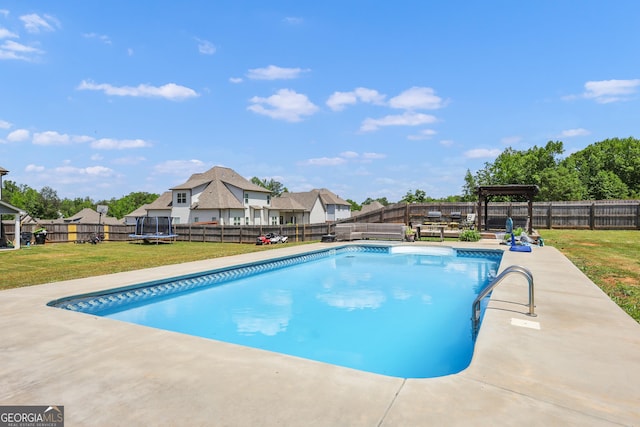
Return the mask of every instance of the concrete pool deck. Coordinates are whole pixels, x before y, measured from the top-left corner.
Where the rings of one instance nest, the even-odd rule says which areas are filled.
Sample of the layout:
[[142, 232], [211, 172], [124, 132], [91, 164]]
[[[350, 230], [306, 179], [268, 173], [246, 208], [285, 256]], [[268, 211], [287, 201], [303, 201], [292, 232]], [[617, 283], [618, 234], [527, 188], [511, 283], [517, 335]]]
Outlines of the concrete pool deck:
[[[519, 275], [510, 275], [494, 290], [477, 341], [472, 364], [459, 374], [430, 379], [406, 379], [387, 377], [308, 360], [116, 321], [45, 306], [49, 302], [58, 298], [297, 253], [340, 245], [320, 243], [237, 256], [1, 291], [0, 334], [0, 405], [64, 405], [66, 426], [192, 425], [197, 426], [469, 426], [519, 425], [530, 426], [627, 426], [640, 425], [640, 325], [625, 313], [554, 247], [534, 247], [532, 253], [505, 252], [500, 269], [515, 264], [526, 266], [534, 275], [537, 318], [527, 316], [527, 282]], [[501, 248], [494, 239], [472, 244], [444, 242], [443, 246]]]

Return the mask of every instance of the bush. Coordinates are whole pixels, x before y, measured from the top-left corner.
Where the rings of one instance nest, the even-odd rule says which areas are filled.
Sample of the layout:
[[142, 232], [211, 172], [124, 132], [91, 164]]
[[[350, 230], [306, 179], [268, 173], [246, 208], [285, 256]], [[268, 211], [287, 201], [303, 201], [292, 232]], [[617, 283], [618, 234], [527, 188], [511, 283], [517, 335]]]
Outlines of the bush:
[[474, 230], [465, 230], [460, 233], [459, 240], [462, 241], [476, 242], [480, 240], [481, 239], [481, 235], [478, 231]]

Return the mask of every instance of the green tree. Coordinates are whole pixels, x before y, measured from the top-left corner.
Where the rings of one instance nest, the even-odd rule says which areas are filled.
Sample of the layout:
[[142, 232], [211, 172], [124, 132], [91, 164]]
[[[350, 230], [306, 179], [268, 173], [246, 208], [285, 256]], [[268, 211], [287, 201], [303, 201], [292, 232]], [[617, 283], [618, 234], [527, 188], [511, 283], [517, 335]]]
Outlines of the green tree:
[[589, 188], [589, 194], [590, 198], [595, 200], [618, 199], [623, 199], [627, 198], [629, 194], [629, 190], [626, 184], [614, 172], [610, 171], [600, 170], [591, 180], [591, 184]]
[[537, 199], [547, 201], [559, 201], [582, 200], [587, 196], [587, 188], [581, 181], [577, 172], [573, 169], [569, 169], [563, 166], [555, 168], [548, 168], [540, 173], [540, 190]]
[[71, 199], [66, 198], [61, 200], [60, 207], [60, 212], [63, 217], [70, 217], [74, 215], [80, 211], [85, 208], [94, 208], [96, 204], [93, 200], [88, 197], [83, 198], [79, 198]]
[[475, 177], [471, 173], [468, 168], [464, 179], [465, 183], [462, 189], [462, 201], [477, 201], [477, 189], [476, 191], [478, 185]]
[[[610, 172], [617, 176], [627, 188], [627, 198], [640, 194], [640, 140], [630, 137], [624, 139], [614, 138], [594, 143], [582, 150], [568, 156], [562, 163], [565, 167], [575, 169], [584, 185], [589, 188], [589, 197], [598, 199], [607, 194], [621, 194], [622, 188], [619, 183], [614, 183], [615, 177], [602, 175], [597, 179], [599, 172]], [[604, 190], [603, 186], [609, 188]]]
[[266, 180], [266, 178], [261, 180], [257, 177], [253, 177], [251, 180], [252, 183], [267, 189], [271, 191], [272, 195], [276, 196], [280, 196], [284, 192], [288, 192], [287, 188], [283, 186], [283, 184], [273, 179]]
[[105, 204], [109, 207], [107, 215], [120, 219], [142, 206], [151, 203], [156, 200], [159, 196], [158, 194], [143, 192], [133, 192], [119, 199], [112, 199], [105, 203], [98, 203], [101, 204]]
[[351, 211], [360, 211], [362, 207], [361, 205], [360, 205], [356, 202], [350, 199], [346, 199], [346, 200], [351, 206]]
[[409, 189], [403, 198], [402, 198], [400, 202], [403, 203], [423, 203], [427, 201], [428, 199], [424, 190], [418, 189], [412, 193]]

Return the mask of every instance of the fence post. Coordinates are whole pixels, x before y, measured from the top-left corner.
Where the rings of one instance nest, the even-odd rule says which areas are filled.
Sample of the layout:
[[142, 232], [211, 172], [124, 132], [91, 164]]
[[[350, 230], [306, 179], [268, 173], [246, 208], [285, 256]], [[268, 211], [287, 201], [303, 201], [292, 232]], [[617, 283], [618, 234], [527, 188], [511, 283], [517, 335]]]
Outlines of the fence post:
[[589, 219], [589, 226], [591, 230], [594, 230], [595, 226], [595, 203], [592, 203], [590, 206]]
[[553, 203], [551, 202], [550, 201], [548, 205], [547, 216], [547, 229], [551, 229], [552, 227], [552, 215]]

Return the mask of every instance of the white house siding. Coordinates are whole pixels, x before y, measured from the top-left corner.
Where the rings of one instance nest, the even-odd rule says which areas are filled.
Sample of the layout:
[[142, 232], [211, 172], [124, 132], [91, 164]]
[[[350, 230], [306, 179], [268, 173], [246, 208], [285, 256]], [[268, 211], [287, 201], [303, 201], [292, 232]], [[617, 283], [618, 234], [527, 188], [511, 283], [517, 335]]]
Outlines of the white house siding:
[[237, 225], [237, 223], [235, 219], [236, 218], [240, 218], [240, 222], [238, 225], [245, 225], [245, 210], [237, 209], [231, 209], [227, 211], [228, 213], [228, 219], [226, 223], [226, 225]]
[[326, 216], [325, 211], [320, 198], [317, 198], [311, 210], [309, 219], [310, 224], [317, 224], [326, 222]]
[[[199, 200], [199, 198], [202, 193], [206, 188], [208, 184], [203, 184], [201, 185], [196, 187], [192, 189], [191, 190], [191, 199], [189, 205], [196, 204]], [[175, 199], [174, 202], [175, 204]]]
[[349, 218], [351, 217], [351, 213], [350, 206], [340, 205], [336, 205], [336, 209], [335, 220], [339, 220]]
[[191, 210], [191, 217], [189, 222], [207, 222], [216, 221], [220, 223], [220, 209], [201, 209], [203, 210], [197, 209], [199, 210]]
[[327, 204], [329, 205], [326, 205], [326, 220], [329, 221], [335, 221], [335, 219], [336, 205], [331, 204]]

